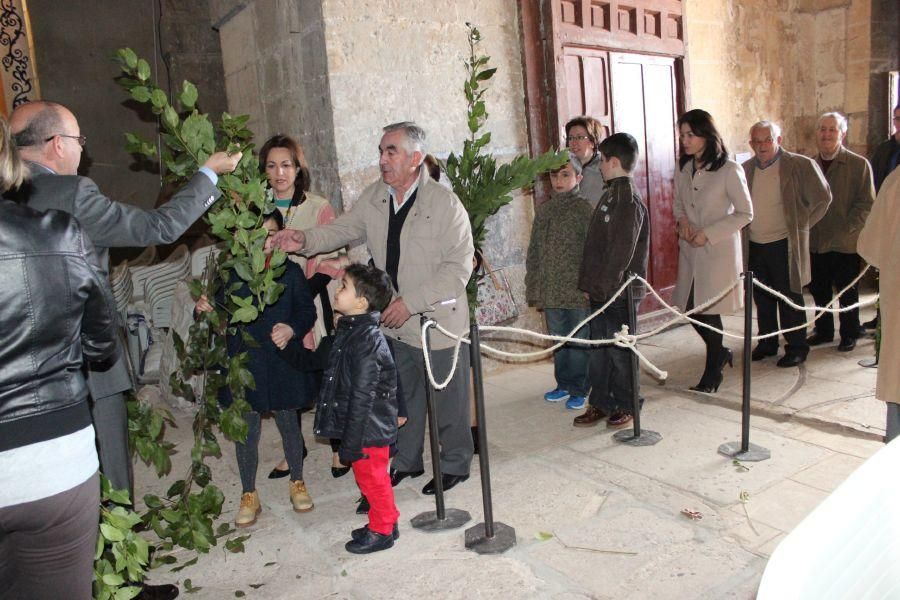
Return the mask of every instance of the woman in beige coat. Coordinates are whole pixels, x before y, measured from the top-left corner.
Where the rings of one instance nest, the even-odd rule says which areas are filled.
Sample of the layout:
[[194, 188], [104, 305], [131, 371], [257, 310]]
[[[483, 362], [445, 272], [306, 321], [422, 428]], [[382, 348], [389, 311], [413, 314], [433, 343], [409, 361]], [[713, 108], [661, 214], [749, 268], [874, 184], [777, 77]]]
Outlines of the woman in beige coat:
[[872, 209], [858, 238], [857, 252], [868, 262], [880, 270], [880, 292], [881, 340], [876, 388], [876, 398], [887, 402], [887, 419], [885, 443], [900, 435], [900, 371], [897, 367], [900, 362], [900, 301], [897, 296], [900, 291], [900, 168], [896, 168], [883, 182]]
[[[679, 239], [679, 266], [673, 301], [684, 311], [707, 302], [738, 279], [742, 269], [740, 230], [752, 220], [751, 201], [743, 170], [738, 163], [728, 159], [727, 150], [710, 114], [697, 108], [684, 114], [678, 120], [681, 153], [679, 161], [680, 169], [676, 176], [676, 196], [674, 208]], [[709, 393], [716, 392], [723, 379], [722, 372], [725, 364], [734, 364], [731, 350], [723, 347], [723, 335], [700, 326], [693, 326], [706, 344], [705, 368], [700, 381], [692, 390]], [[737, 286], [716, 303], [693, 317], [717, 329], [722, 330], [722, 315], [738, 311], [743, 305], [743, 287], [739, 281]]]

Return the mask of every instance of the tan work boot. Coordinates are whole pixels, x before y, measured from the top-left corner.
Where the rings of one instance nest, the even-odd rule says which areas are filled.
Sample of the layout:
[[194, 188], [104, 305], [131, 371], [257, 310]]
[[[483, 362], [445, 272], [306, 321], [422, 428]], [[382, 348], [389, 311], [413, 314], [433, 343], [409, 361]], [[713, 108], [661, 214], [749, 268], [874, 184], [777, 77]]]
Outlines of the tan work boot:
[[302, 480], [298, 480], [290, 482], [290, 498], [294, 512], [308, 512], [313, 510], [314, 506], [313, 502]]
[[241, 498], [240, 505], [235, 521], [236, 527], [247, 527], [255, 524], [257, 520], [257, 516], [261, 511], [261, 507], [259, 499], [258, 492], [254, 490], [253, 492], [244, 493]]

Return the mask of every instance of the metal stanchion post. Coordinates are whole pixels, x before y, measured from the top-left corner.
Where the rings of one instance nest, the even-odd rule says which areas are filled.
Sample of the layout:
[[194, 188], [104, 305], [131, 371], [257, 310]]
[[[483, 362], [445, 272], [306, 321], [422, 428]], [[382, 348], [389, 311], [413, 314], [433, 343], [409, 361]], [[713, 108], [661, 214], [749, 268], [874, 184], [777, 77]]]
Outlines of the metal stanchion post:
[[[471, 515], [466, 511], [451, 508], [445, 509], [440, 458], [440, 448], [434, 391], [426, 369], [425, 378], [426, 402], [430, 447], [432, 463], [436, 510], [423, 512], [411, 519], [411, 524], [414, 528], [426, 531], [438, 531], [460, 527], [471, 519]], [[428, 356], [430, 363], [430, 326], [425, 335], [425, 346], [422, 351]], [[429, 320], [424, 314], [419, 321], [423, 327]]]
[[[616, 433], [612, 436], [616, 441], [633, 446], [649, 446], [658, 443], [661, 439], [661, 435], [657, 432], [641, 429], [640, 418], [641, 403], [639, 391], [639, 361], [636, 353], [630, 352], [631, 356], [632, 376], [632, 404], [633, 426], [632, 431], [623, 430]], [[629, 331], [631, 335], [637, 335], [637, 323], [636, 308], [632, 283], [626, 287], [626, 300], [628, 305]], [[633, 275], [628, 272], [627, 277]]]
[[504, 552], [516, 544], [515, 529], [501, 522], [494, 522], [493, 517], [490, 472], [484, 399], [483, 379], [480, 348], [480, 337], [477, 323], [470, 324], [470, 355], [475, 398], [475, 407], [478, 426], [479, 460], [485, 522], [467, 529], [465, 533], [465, 547], [480, 554], [490, 554]]
[[744, 273], [744, 298], [745, 310], [743, 360], [742, 429], [742, 438], [740, 443], [731, 442], [720, 445], [718, 449], [719, 453], [738, 460], [756, 462], [771, 458], [771, 452], [767, 449], [750, 443], [750, 413], [752, 334], [753, 326], [752, 313], [754, 288], [753, 281], [753, 274], [750, 270]]

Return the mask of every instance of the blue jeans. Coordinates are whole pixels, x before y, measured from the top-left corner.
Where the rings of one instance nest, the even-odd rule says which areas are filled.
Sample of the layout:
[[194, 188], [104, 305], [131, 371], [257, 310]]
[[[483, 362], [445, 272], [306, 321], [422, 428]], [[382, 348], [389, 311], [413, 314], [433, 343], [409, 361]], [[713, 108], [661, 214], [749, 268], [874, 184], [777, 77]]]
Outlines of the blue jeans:
[[[631, 413], [633, 405], [632, 354], [630, 350], [610, 344], [591, 348], [590, 379], [592, 387], [589, 403], [609, 415], [620, 412]], [[623, 295], [610, 304], [605, 311], [594, 318], [590, 323], [591, 339], [597, 340], [613, 338], [614, 333], [619, 331], [623, 324], [629, 324], [627, 298]], [[591, 300], [591, 312], [599, 309], [603, 304]]]
[[[586, 396], [589, 389], [589, 381], [588, 372], [589, 354], [585, 346], [569, 343], [556, 351], [554, 355], [554, 374], [558, 388], [566, 391], [572, 396]], [[577, 324], [585, 319], [591, 312], [587, 309], [560, 309], [546, 308], [545, 313], [549, 334], [567, 336]], [[586, 324], [572, 336], [582, 339], [589, 339], [589, 328]]]

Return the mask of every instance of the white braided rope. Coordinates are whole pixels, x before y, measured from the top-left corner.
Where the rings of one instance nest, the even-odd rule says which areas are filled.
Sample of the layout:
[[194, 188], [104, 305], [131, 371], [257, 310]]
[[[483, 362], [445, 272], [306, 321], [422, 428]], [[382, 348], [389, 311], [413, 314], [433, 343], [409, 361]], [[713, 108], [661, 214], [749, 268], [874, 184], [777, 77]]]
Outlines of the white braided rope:
[[[520, 359], [535, 358], [551, 354], [564, 345], [571, 342], [587, 346], [613, 345], [630, 350], [636, 354], [640, 362], [660, 380], [667, 379], [667, 372], [656, 367], [637, 347], [637, 341], [656, 335], [679, 321], [686, 321], [734, 339], [744, 339], [744, 335], [733, 333], [694, 319], [691, 315], [701, 312], [717, 303], [734, 289], [745, 278], [742, 273], [738, 279], [707, 301], [683, 313], [665, 301], [646, 279], [638, 275], [631, 275], [607, 302], [575, 326], [569, 334], [564, 336], [541, 333], [522, 328], [501, 326], [479, 326], [480, 330], [487, 332], [504, 331], [556, 343], [542, 350], [525, 352], [510, 352], [483, 343], [479, 346], [487, 353], [500, 357]], [[596, 340], [573, 337], [575, 333], [608, 308], [626, 289], [635, 280], [642, 282], [665, 310], [673, 313], [676, 317], [651, 330], [637, 335], [630, 334], [628, 326], [624, 325], [612, 338]], [[437, 391], [448, 387], [457, 367], [460, 347], [462, 343], [470, 344], [468, 333], [454, 334], [430, 318], [422, 327], [422, 342], [426, 370], [431, 384]], [[825, 307], [808, 307], [798, 305], [782, 294], [753, 278], [753, 282], [757, 287], [783, 301], [796, 310], [815, 310], [814, 317], [804, 324], [761, 335], [750, 336], [752, 340], [760, 340], [809, 327], [821, 314], [844, 312], [876, 303], [878, 295], [871, 299], [840, 308], [831, 308], [845, 292], [858, 283], [871, 266], [867, 264], [857, 277], [837, 294]], [[434, 377], [430, 354], [427, 350], [426, 334], [430, 326], [455, 341], [454, 355], [449, 374], [443, 382], [437, 382]]]

